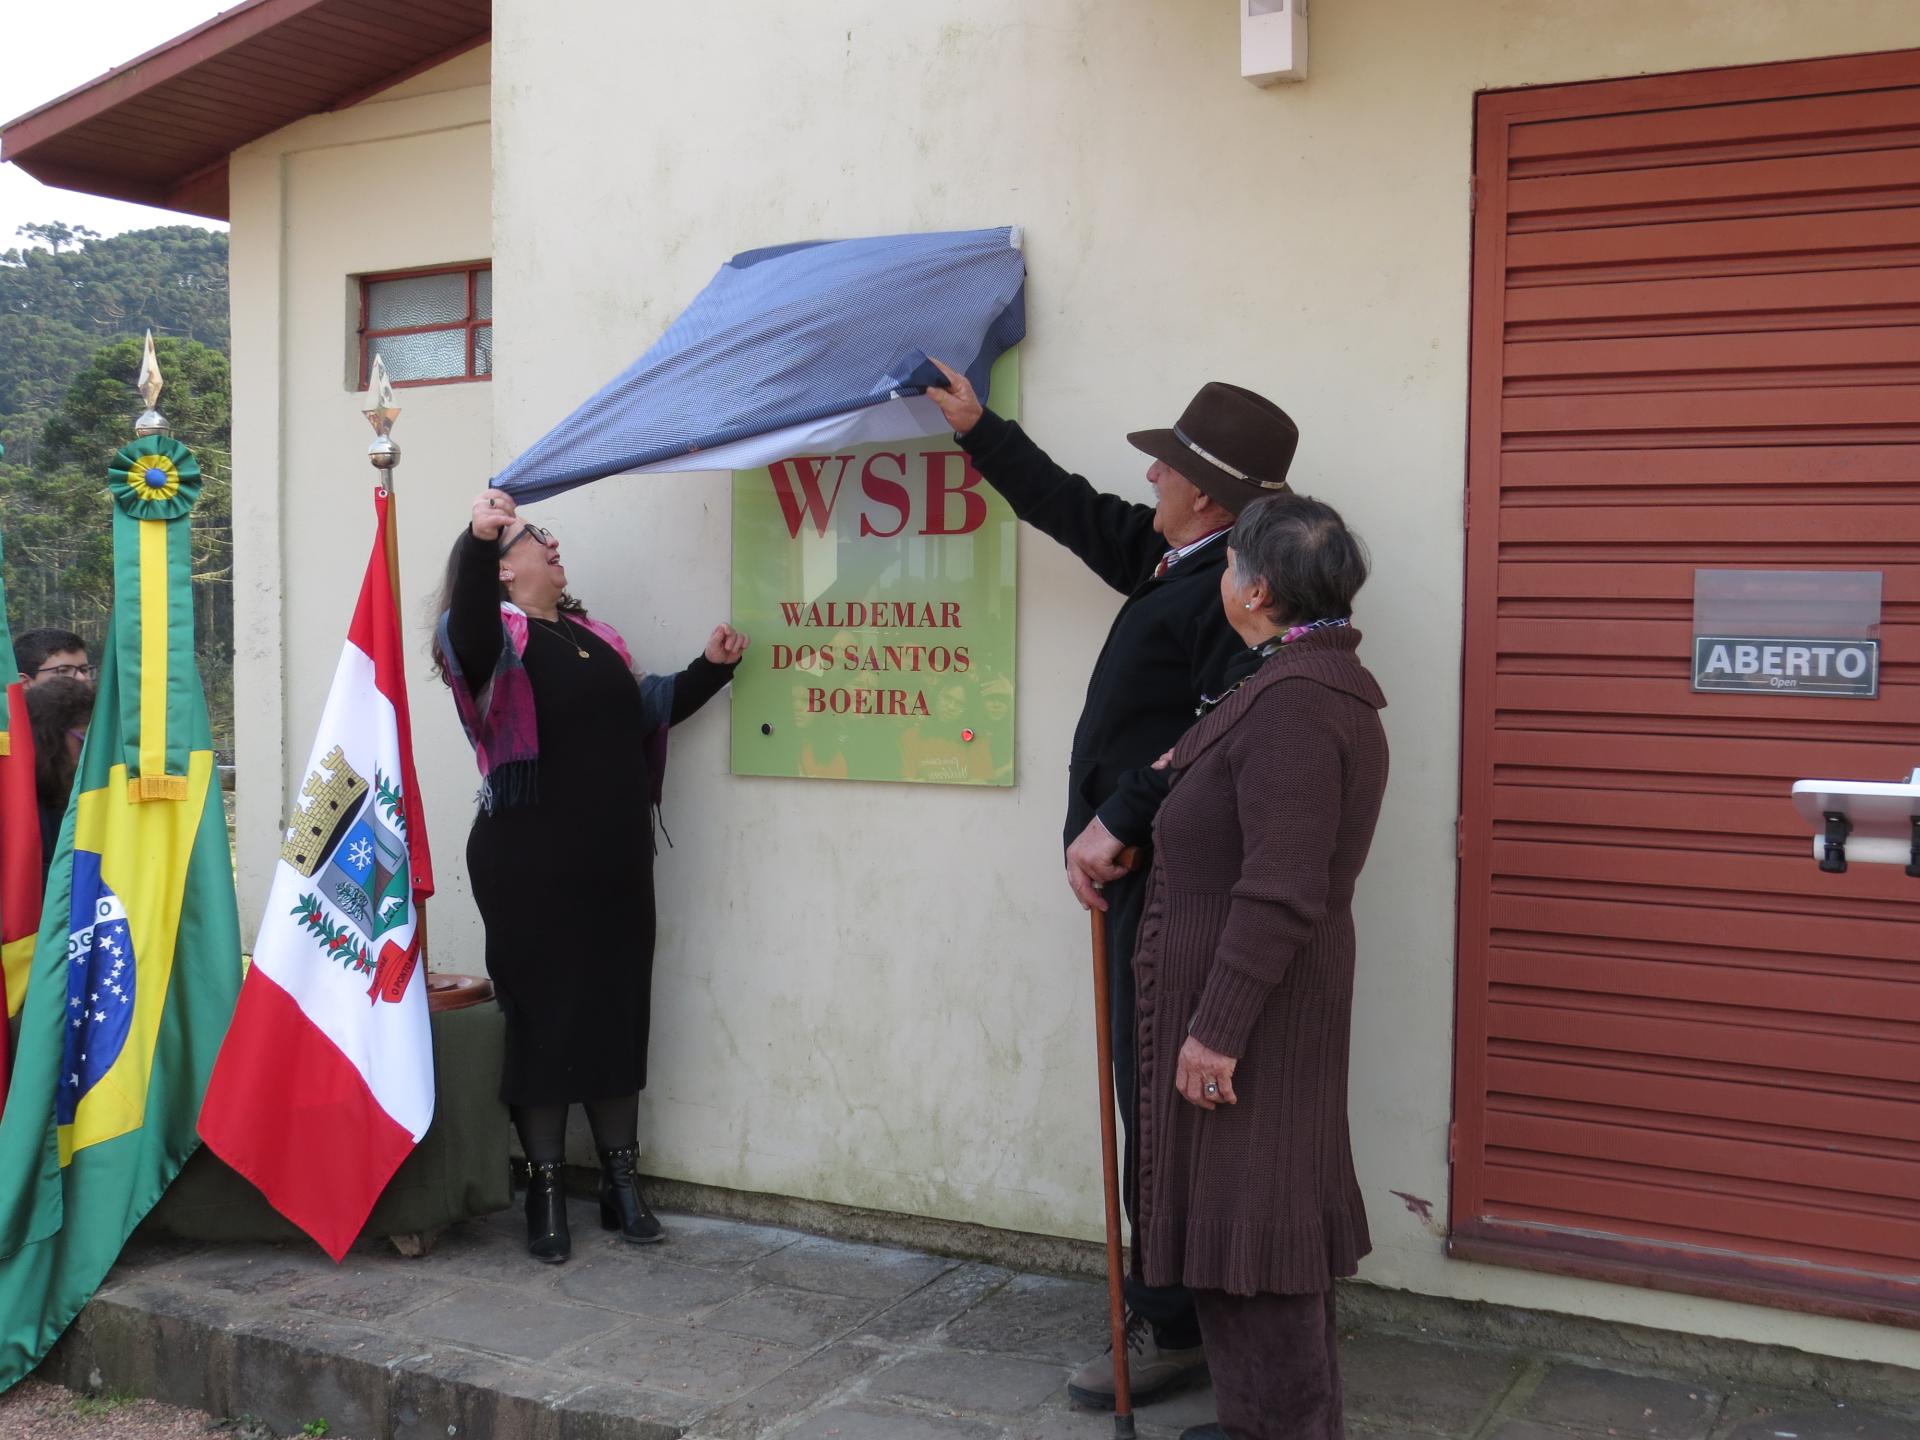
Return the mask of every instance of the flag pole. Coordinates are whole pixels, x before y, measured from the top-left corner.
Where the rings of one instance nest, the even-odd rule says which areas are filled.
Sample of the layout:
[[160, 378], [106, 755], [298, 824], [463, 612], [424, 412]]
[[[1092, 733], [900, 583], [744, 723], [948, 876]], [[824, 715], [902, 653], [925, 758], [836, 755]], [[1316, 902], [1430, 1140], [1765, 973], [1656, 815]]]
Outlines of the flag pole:
[[[385, 556], [391, 592], [397, 607], [400, 595], [398, 533], [395, 472], [402, 457], [401, 449], [391, 437], [391, 429], [401, 412], [382, 356], [376, 351], [370, 368], [366, 395], [367, 407], [362, 411], [376, 434], [366, 453], [376, 473], [377, 490], [386, 498]], [[430, 970], [426, 905], [418, 905], [416, 925], [421, 968]], [[410, 801], [416, 805], [421, 801], [416, 794]]]
[[[366, 395], [367, 407], [363, 412], [377, 436], [367, 450], [369, 462], [375, 468], [378, 487], [391, 500], [394, 494], [394, 472], [401, 459], [401, 448], [391, 439], [391, 429], [401, 412], [395, 401], [394, 391], [383, 358], [376, 352], [370, 369]], [[389, 503], [387, 556], [390, 576], [396, 597], [398, 592], [397, 548], [394, 509]]]

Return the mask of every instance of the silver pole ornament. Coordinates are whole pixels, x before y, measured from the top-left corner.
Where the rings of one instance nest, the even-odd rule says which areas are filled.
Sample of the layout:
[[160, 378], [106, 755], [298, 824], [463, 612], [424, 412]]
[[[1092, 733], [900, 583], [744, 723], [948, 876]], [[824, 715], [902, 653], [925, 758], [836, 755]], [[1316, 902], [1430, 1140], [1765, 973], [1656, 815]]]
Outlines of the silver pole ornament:
[[363, 410], [377, 437], [368, 448], [368, 460], [380, 474], [382, 487], [391, 491], [393, 470], [401, 459], [401, 450], [391, 438], [391, 429], [401, 412], [395, 401], [394, 391], [382, 357], [376, 353], [371, 367], [366, 395], [367, 408]]

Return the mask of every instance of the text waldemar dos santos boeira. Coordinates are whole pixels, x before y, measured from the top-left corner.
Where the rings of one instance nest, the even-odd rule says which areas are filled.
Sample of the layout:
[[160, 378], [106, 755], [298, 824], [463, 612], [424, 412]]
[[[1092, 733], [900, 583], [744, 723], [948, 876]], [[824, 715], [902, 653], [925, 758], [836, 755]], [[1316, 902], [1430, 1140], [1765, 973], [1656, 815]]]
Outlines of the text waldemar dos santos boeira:
[[[771, 668], [807, 676], [805, 706], [807, 713], [885, 717], [925, 717], [932, 714], [925, 686], [947, 676], [970, 674], [972, 665], [961, 601], [946, 599], [782, 599], [778, 602], [783, 637], [772, 645]], [[983, 479], [959, 450], [928, 449], [915, 452], [882, 450], [868, 455], [799, 456], [767, 467], [790, 538], [798, 539], [805, 527], [825, 537], [849, 478], [856, 481], [861, 504], [857, 536], [885, 540], [909, 534], [930, 539], [969, 536], [986, 524], [989, 509], [979, 487]]]
[[[756, 642], [732, 681], [729, 710], [730, 769], [743, 776], [1003, 787], [1015, 785], [1020, 520], [944, 426], [903, 439], [837, 442], [830, 433], [765, 466], [733, 471], [731, 504], [733, 616]], [[991, 389], [997, 414], [1016, 420], [1019, 391], [1017, 349], [996, 361]]]

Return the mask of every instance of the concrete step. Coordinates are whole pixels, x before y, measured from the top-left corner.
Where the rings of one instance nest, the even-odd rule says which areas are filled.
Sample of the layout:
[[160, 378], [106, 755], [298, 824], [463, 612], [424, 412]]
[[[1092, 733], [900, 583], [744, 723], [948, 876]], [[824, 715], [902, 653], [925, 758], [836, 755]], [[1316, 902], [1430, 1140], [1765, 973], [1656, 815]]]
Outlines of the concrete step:
[[[331, 1440], [944, 1440], [1103, 1440], [1110, 1419], [1069, 1409], [1064, 1382], [1081, 1362], [1105, 1349], [1104, 1284], [806, 1233], [785, 1226], [671, 1214], [667, 1244], [636, 1248], [598, 1229], [596, 1206], [577, 1200], [570, 1209], [575, 1249], [569, 1264], [545, 1267], [527, 1258], [517, 1213], [454, 1227], [419, 1259], [365, 1246], [336, 1268], [310, 1245], [136, 1243], [40, 1370], [42, 1377], [78, 1390], [130, 1394], [257, 1422], [284, 1436], [323, 1422]], [[1349, 1289], [1341, 1353], [1351, 1440], [1777, 1440], [1916, 1440], [1920, 1435], [1920, 1387], [1893, 1387], [1884, 1409], [1845, 1403], [1784, 1362], [1717, 1381], [1706, 1374], [1587, 1364], [1510, 1339], [1463, 1344], [1419, 1328], [1445, 1312]], [[1141, 1440], [1169, 1440], [1214, 1416], [1204, 1384], [1139, 1411]]]

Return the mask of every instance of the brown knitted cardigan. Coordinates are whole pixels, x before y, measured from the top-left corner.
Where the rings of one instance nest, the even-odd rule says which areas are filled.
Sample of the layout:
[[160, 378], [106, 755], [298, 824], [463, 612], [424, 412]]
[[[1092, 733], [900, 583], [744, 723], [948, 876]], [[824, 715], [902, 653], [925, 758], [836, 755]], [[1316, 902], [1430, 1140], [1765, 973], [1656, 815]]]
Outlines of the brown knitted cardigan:
[[[1355, 954], [1351, 899], [1371, 842], [1387, 776], [1388, 751], [1378, 712], [1386, 699], [1354, 653], [1361, 637], [1350, 627], [1313, 632], [1284, 647], [1182, 738], [1172, 754], [1177, 779], [1155, 822], [1155, 857], [1136, 957], [1140, 1114], [1136, 1235], [1147, 1281], [1249, 1294], [1318, 1292], [1354, 1270], [1371, 1245], [1352, 1162], [1347, 1117], [1347, 1080]], [[1202, 1112], [1173, 1089], [1178, 1053], [1187, 1035], [1236, 1059], [1236, 1104]]]

